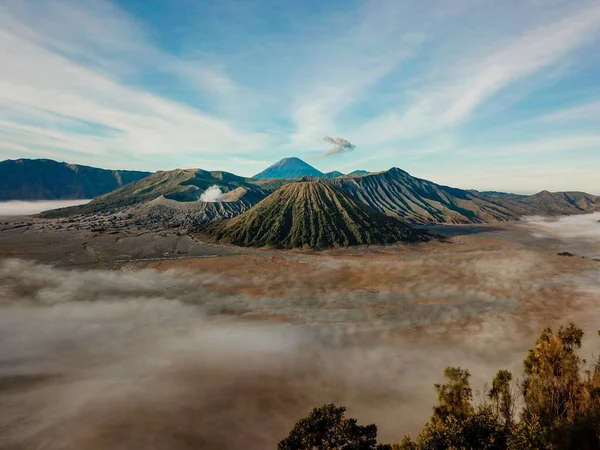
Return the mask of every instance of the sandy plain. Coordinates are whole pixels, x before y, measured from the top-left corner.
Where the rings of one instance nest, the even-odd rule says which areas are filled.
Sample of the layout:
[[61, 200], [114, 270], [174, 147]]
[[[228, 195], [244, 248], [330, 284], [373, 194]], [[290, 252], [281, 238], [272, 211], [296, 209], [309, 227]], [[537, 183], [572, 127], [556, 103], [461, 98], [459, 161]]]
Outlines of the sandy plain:
[[444, 366], [455, 365], [471, 369], [474, 389], [481, 390], [500, 367], [520, 373], [523, 358], [542, 328], [575, 321], [589, 333], [584, 352], [591, 354], [599, 347], [590, 334], [600, 327], [600, 217], [590, 216], [547, 221], [541, 218], [501, 225], [431, 227], [431, 231], [446, 237], [415, 245], [307, 251], [252, 250], [203, 244], [195, 236], [127, 230], [94, 232], [76, 226], [57, 229], [47, 222], [22, 217], [0, 218], [0, 448], [5, 449], [243, 449], [275, 448], [276, 443], [311, 407], [332, 401], [343, 405], [362, 423], [377, 423], [382, 441], [399, 441], [405, 433], [414, 433], [426, 422], [436, 398], [432, 383], [439, 382]]

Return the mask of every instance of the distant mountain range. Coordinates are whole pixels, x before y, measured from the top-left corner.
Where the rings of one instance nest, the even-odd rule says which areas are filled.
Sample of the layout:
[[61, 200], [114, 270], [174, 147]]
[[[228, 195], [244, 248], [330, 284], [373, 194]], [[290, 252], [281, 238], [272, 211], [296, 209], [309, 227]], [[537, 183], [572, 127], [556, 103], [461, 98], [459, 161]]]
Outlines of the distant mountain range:
[[[487, 223], [515, 220], [528, 215], [550, 215], [573, 214], [600, 211], [600, 197], [578, 192], [552, 193], [545, 191], [529, 196], [491, 192], [482, 192], [452, 188], [414, 177], [397, 167], [387, 171], [357, 175], [348, 175], [331, 178], [307, 176], [292, 179], [276, 178], [243, 178], [227, 172], [217, 171], [210, 172], [199, 169], [161, 171], [102, 196], [85, 205], [44, 213], [46, 217], [85, 215], [99, 215], [109, 212], [132, 214], [138, 224], [147, 227], [170, 227], [191, 230], [210, 221], [231, 218], [248, 210], [286, 184], [302, 181], [331, 184], [376, 211], [414, 224], [430, 224], [445, 223], [454, 224]], [[205, 190], [216, 184], [224, 193], [218, 202], [204, 204], [198, 201]], [[303, 162], [296, 158], [288, 158], [276, 167], [304, 167]]]
[[15, 200], [49, 200], [72, 199], [91, 199], [107, 193], [127, 184], [144, 178], [152, 173], [148, 172], [121, 170], [107, 170], [44, 159], [19, 159], [0, 161], [0, 201]]
[[[19, 159], [0, 161], [0, 201], [17, 200], [55, 200], [78, 199], [92, 199], [111, 192], [121, 187], [149, 176], [153, 172], [122, 170], [109, 170], [45, 159]], [[315, 177], [334, 178], [344, 176], [343, 172], [335, 171], [324, 173], [311, 166], [298, 158], [286, 158], [253, 177], [257, 179], [294, 179], [304, 177]], [[358, 170], [348, 175], [370, 173], [363, 170]]]
[[[304, 177], [317, 177], [332, 178], [344, 176], [343, 172], [333, 171], [325, 173], [322, 172], [298, 158], [294, 157], [285, 158], [274, 164], [263, 171], [253, 176], [254, 179], [292, 179]], [[369, 172], [362, 170], [356, 170], [348, 175], [363, 174], [368, 174]]]

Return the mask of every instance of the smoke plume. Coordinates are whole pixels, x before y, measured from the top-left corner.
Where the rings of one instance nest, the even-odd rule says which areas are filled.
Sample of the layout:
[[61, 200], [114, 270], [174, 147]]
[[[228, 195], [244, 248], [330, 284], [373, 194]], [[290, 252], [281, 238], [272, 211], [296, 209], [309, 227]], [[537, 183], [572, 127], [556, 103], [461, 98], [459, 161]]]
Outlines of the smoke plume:
[[347, 140], [341, 137], [335, 138], [328, 136], [323, 137], [323, 141], [332, 145], [332, 146], [329, 150], [325, 152], [323, 156], [326, 157], [333, 155], [338, 154], [349, 152], [354, 150], [355, 146]]
[[216, 202], [220, 201], [221, 197], [222, 197], [223, 193], [220, 188], [216, 185], [212, 185], [214, 186], [209, 187], [205, 192], [201, 194], [200, 199], [201, 201], [206, 202]]

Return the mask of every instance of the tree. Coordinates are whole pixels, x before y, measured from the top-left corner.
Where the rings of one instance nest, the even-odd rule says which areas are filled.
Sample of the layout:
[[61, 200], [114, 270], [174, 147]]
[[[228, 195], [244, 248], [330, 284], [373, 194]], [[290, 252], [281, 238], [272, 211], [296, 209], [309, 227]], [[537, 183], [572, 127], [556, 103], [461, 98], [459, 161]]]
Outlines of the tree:
[[[414, 441], [407, 435], [400, 444], [394, 445], [395, 450], [600, 450], [600, 355], [596, 358], [590, 370], [583, 371], [585, 361], [578, 355], [584, 332], [571, 323], [555, 332], [550, 328], [545, 329], [524, 361], [525, 377], [521, 385], [523, 397], [522, 411], [517, 420], [514, 413], [516, 402], [512, 374], [505, 370], [498, 371], [486, 396], [491, 401], [473, 407], [469, 372], [459, 367], [449, 367], [444, 370], [445, 383], [434, 385], [438, 395], [438, 405], [434, 407], [432, 417]], [[343, 419], [345, 409], [328, 404], [313, 411], [309, 417], [298, 422], [286, 440], [280, 442], [279, 450], [387, 449], [391, 450], [391, 446], [376, 446], [376, 425], [361, 427], [356, 424], [356, 419]]]
[[460, 368], [448, 367], [443, 371], [447, 382], [443, 384], [436, 384], [435, 387], [438, 393], [438, 405], [434, 407], [433, 415], [430, 421], [414, 442], [407, 437], [402, 442], [399, 447], [400, 450], [443, 450], [450, 449], [473, 450], [506, 450], [506, 428], [490, 406], [484, 404], [475, 409], [471, 404], [472, 396], [472, 390], [469, 383], [470, 373]]
[[502, 420], [505, 427], [509, 428], [513, 425], [514, 417], [515, 400], [511, 385], [512, 379], [512, 374], [506, 370], [499, 370], [492, 382], [492, 387], [488, 393], [488, 397], [492, 400], [495, 412]]
[[561, 327], [556, 334], [549, 328], [545, 329], [536, 343], [535, 348], [530, 350], [528, 355], [524, 362], [525, 378], [523, 384], [523, 390], [525, 403], [524, 416], [538, 417], [543, 427], [548, 427], [558, 421], [572, 419], [577, 409], [581, 388], [580, 370], [581, 360], [575, 352], [575, 348], [581, 348], [582, 331], [571, 324], [568, 328]]
[[278, 445], [278, 450], [385, 450], [391, 450], [390, 445], [377, 445], [377, 428], [374, 424], [363, 426], [357, 425], [357, 420], [353, 418], [344, 418], [346, 408], [337, 406], [333, 404], [327, 404], [315, 409], [306, 417], [297, 422], [287, 438], [280, 441]]
[[447, 367], [444, 371], [444, 375], [447, 380], [447, 384], [435, 384], [435, 388], [438, 393], [438, 404], [434, 409], [433, 421], [442, 423], [449, 419], [464, 420], [473, 412], [473, 408], [471, 404], [472, 396], [472, 390], [469, 383], [470, 373], [466, 370], [464, 370], [459, 367]]
[[525, 378], [522, 386], [524, 402], [522, 422], [536, 429], [541, 429], [542, 441], [554, 449], [576, 449], [600, 450], [600, 410], [594, 392], [595, 376], [591, 374], [585, 379], [582, 372], [583, 361], [576, 352], [581, 346], [583, 331], [571, 323], [568, 327], [560, 327], [556, 333], [549, 328], [545, 329], [524, 362]]

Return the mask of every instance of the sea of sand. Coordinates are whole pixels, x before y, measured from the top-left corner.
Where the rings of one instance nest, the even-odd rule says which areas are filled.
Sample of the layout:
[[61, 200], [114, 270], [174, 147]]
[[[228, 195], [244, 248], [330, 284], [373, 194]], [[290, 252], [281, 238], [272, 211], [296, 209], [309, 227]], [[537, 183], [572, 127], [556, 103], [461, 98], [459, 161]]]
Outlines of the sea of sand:
[[543, 328], [574, 322], [587, 331], [583, 353], [588, 356], [600, 350], [595, 333], [600, 324], [600, 214], [549, 219], [529, 218], [520, 222], [490, 225], [429, 227], [429, 231], [441, 237], [427, 243], [316, 251], [283, 251], [206, 245], [193, 236], [135, 230], [93, 232], [74, 225], [57, 229], [46, 221], [26, 216], [3, 216], [0, 225], [0, 449], [262, 449], [271, 448], [314, 406], [331, 402], [346, 406], [359, 423], [377, 423], [381, 442], [399, 441], [405, 433], [413, 434], [426, 423], [436, 399], [433, 384], [440, 381], [444, 367], [451, 365], [469, 368], [478, 399], [497, 370], [505, 367], [519, 376], [523, 359]]

